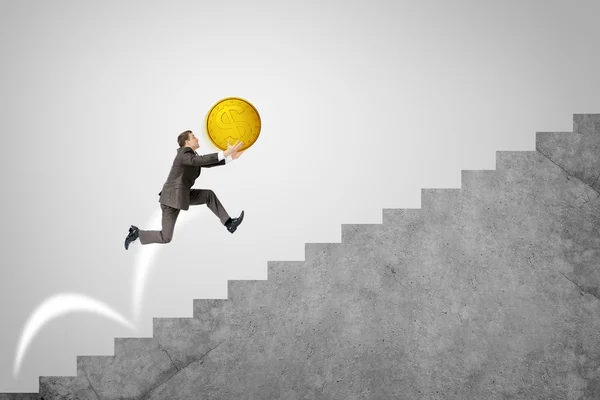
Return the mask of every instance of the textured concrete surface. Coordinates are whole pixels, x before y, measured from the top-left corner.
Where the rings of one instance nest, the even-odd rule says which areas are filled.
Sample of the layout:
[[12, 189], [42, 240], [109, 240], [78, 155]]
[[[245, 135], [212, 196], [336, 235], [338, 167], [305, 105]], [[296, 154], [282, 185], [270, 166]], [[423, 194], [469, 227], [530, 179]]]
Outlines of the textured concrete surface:
[[268, 262], [268, 280], [229, 282], [228, 300], [194, 300], [194, 318], [155, 318], [153, 338], [115, 340], [115, 357], [78, 357], [78, 377], [40, 377], [40, 395], [17, 398], [73, 399], [384, 399], [600, 399], [600, 115], [575, 115], [573, 132], [537, 134], [536, 151], [497, 152], [497, 170], [463, 171], [461, 189], [422, 189], [422, 209], [383, 210], [383, 224], [342, 225], [342, 243], [307, 243], [306, 261]]

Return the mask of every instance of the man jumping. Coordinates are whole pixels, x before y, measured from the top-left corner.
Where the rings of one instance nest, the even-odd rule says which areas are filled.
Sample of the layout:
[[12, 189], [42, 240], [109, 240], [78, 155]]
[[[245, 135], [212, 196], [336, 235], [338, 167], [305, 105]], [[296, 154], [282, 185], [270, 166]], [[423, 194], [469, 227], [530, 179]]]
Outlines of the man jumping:
[[188, 210], [190, 205], [207, 204], [208, 208], [217, 216], [230, 233], [234, 233], [243, 220], [244, 214], [243, 210], [238, 218], [230, 218], [225, 209], [213, 191], [206, 189], [191, 189], [195, 181], [199, 177], [202, 167], [208, 168], [223, 165], [240, 157], [243, 152], [237, 152], [243, 143], [238, 140], [232, 147], [228, 142], [228, 150], [205, 155], [199, 155], [195, 152], [199, 147], [198, 139], [194, 135], [192, 131], [188, 130], [179, 135], [177, 140], [179, 147], [169, 174], [160, 194], [159, 201], [162, 211], [162, 231], [140, 230], [132, 224], [125, 240], [125, 249], [139, 237], [141, 245], [153, 243], [168, 243], [172, 240], [175, 224], [180, 210]]

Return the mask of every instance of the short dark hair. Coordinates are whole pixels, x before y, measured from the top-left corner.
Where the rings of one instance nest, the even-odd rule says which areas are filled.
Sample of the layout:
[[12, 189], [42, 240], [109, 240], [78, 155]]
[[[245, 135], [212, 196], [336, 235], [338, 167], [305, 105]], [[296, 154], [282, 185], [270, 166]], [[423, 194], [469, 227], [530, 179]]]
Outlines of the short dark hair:
[[187, 130], [179, 134], [179, 135], [177, 139], [178, 145], [179, 143], [179, 147], [183, 147], [185, 146], [185, 142], [189, 139], [189, 134], [193, 132], [191, 130]]

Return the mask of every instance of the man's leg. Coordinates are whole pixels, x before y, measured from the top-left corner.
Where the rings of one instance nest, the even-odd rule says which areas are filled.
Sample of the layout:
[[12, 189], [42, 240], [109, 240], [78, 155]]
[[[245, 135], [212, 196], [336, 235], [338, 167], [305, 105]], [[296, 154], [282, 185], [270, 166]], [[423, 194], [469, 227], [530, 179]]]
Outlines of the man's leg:
[[142, 245], [154, 243], [158, 243], [165, 244], [170, 242], [173, 236], [175, 224], [180, 210], [161, 204], [162, 214], [162, 230], [160, 231], [139, 230], [139, 238]]
[[216, 195], [212, 190], [206, 189], [190, 189], [190, 205], [196, 205], [207, 204], [208, 208], [217, 216], [224, 226], [230, 218], [228, 214]]

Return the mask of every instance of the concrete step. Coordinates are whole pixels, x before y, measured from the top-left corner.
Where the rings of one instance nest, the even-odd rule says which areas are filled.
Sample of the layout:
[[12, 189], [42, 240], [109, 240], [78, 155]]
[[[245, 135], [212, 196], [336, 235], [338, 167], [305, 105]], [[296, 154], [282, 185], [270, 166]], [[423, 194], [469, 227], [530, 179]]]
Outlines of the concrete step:
[[305, 261], [314, 263], [317, 262], [326, 262], [333, 257], [337, 256], [341, 252], [343, 248], [342, 243], [329, 243], [309, 242], [305, 242]]
[[[264, 292], [265, 288], [261, 287], [268, 284], [269, 280], [227, 280], [227, 286], [228, 298], [211, 301], [211, 299], [194, 299], [193, 302], [194, 309], [193, 314], [194, 319], [200, 321], [205, 330], [210, 331], [210, 343], [212, 344], [227, 337], [234, 337], [239, 331], [243, 331], [248, 328], [240, 325], [240, 321], [246, 320], [248, 314], [253, 312], [253, 309], [261, 310], [261, 305], [256, 303], [256, 299], [265, 297]], [[191, 325], [196, 322], [190, 322]]]
[[498, 159], [500, 178], [497, 182], [498, 188], [496, 192], [492, 194], [484, 191], [475, 191], [468, 197], [470, 201], [490, 202], [501, 203], [502, 215], [507, 217], [518, 212], [518, 208], [531, 208], [531, 212], [543, 213], [547, 210], [567, 204], [573, 207], [579, 207], [599, 195], [593, 188], [572, 175], [537, 151], [529, 152], [522, 154], [515, 154], [515, 152], [498, 152]]
[[268, 280], [274, 284], [280, 284], [286, 281], [290, 276], [299, 274], [303, 273], [306, 266], [306, 261], [268, 261], [267, 265], [268, 271]]
[[307, 263], [302, 263], [307, 267], [301, 272], [286, 271], [282, 279], [275, 278], [264, 280], [228, 280], [228, 287], [229, 299], [224, 303], [219, 315], [220, 320], [218, 327], [223, 334], [234, 339], [245, 338], [256, 335], [263, 331], [266, 325], [271, 325], [276, 322], [270, 320], [274, 310], [284, 307], [284, 319], [288, 319], [287, 314], [292, 313], [289, 319], [293, 319], [298, 306], [292, 300], [303, 292], [307, 292], [318, 296], [321, 291], [317, 286], [322, 284], [323, 278], [319, 275], [321, 268], [311, 266]]
[[0, 400], [39, 400], [40, 398], [40, 394], [38, 393], [0, 393]]
[[573, 140], [573, 136], [578, 134], [571, 132], [536, 132], [536, 137], [535, 141], [536, 145], [536, 150], [541, 151], [544, 153], [548, 153], [547, 149], [555, 149], [557, 145], [563, 145], [569, 141], [569, 140]]
[[40, 394], [38, 393], [0, 393], [0, 400], [39, 400], [40, 398]]
[[600, 114], [574, 114], [573, 121], [573, 132], [584, 134], [589, 134], [600, 135]]
[[205, 321], [210, 321], [219, 316], [225, 303], [228, 301], [228, 297], [224, 299], [193, 299], [193, 318], [199, 319]]
[[40, 376], [39, 381], [39, 385], [40, 389], [35, 398], [37, 400], [52, 400], [56, 399], [65, 400], [103, 400], [94, 389], [86, 376], [77, 376], [73, 377], [65, 376]]
[[159, 382], [164, 382], [177, 372], [177, 368], [171, 361], [169, 357], [153, 336], [143, 338], [115, 338], [115, 356], [77, 356], [77, 367], [78, 375], [86, 377], [100, 398], [117, 398], [121, 395], [125, 398], [140, 398], [150, 391]]
[[497, 170], [493, 169], [494, 170], [461, 170], [461, 188], [463, 191], [463, 195], [467, 195], [467, 193], [478, 190], [480, 191], [485, 190], [492, 191], [497, 189], [497, 181], [500, 179], [501, 175]]
[[213, 324], [216, 318], [228, 322], [228, 313], [232, 313], [232, 308], [245, 307], [251, 307], [253, 303], [258, 297], [263, 297], [266, 290], [271, 290], [273, 286], [292, 284], [306, 273], [307, 261], [268, 261], [267, 279], [239, 280], [229, 279], [227, 283], [227, 299], [194, 299], [194, 305], [193, 318], [201, 320], [206, 324]]
[[463, 198], [465, 194], [463, 189], [456, 188], [428, 188], [422, 190], [422, 203], [423, 211], [425, 216], [421, 236], [427, 239], [431, 244], [431, 237], [435, 237], [435, 240], [447, 247], [455, 242], [457, 234], [456, 229], [456, 223], [462, 209]]
[[[356, 246], [369, 249], [375, 247], [380, 246], [384, 243], [392, 243], [401, 239], [408, 233], [412, 232], [423, 225], [423, 210], [419, 209], [405, 209], [403, 210], [394, 210], [394, 219], [386, 217], [384, 224], [347, 224], [342, 226], [342, 243], [345, 248]], [[389, 214], [393, 210], [389, 209], [385, 211]]]
[[200, 361], [204, 356], [230, 335], [231, 330], [225, 319], [218, 315], [211, 318], [200, 319], [196, 318], [153, 318], [153, 337], [160, 345], [174, 365], [180, 370], [192, 363]]
[[228, 282], [228, 300], [235, 303], [235, 307], [242, 304], [247, 307], [252, 306], [252, 301], [258, 297], [262, 296], [264, 293], [265, 287], [264, 283], [268, 280], [230, 280]]
[[[413, 245], [414, 241], [424, 229], [425, 221], [425, 212], [420, 208], [416, 209], [383, 209], [383, 225], [385, 228], [381, 233], [382, 237], [388, 244], [388, 251], [384, 252], [386, 256], [392, 263], [398, 252], [404, 252]], [[370, 252], [371, 248], [363, 248], [357, 244], [356, 251], [366, 251]], [[380, 243], [379, 250], [381, 251], [383, 247]]]
[[346, 245], [351, 245], [358, 242], [363, 241], [376, 240], [383, 228], [383, 223], [378, 223], [376, 224], [342, 224], [341, 229], [341, 242]]
[[[76, 359], [77, 361], [77, 376], [83, 377], [87, 377], [87, 371], [90, 366], [93, 366], [94, 363], [98, 364], [99, 363], [105, 365], [111, 364], [114, 360], [115, 356], [105, 355], [78, 355]], [[118, 339], [119, 338], [115, 338], [115, 344]]]
[[86, 377], [95, 391], [101, 399], [126, 398], [141, 398], [159, 384], [167, 380], [179, 370], [158, 341], [152, 337], [142, 338], [115, 338], [115, 356], [77, 356], [77, 370], [78, 376]]
[[417, 221], [422, 220], [423, 213], [421, 208], [384, 208], [382, 211], [382, 220], [384, 225], [388, 225], [405, 224], [413, 223]]
[[542, 132], [536, 134], [536, 149], [543, 155], [570, 175], [580, 180], [600, 193], [600, 163], [594, 162], [600, 152], [600, 134], [595, 131], [584, 130], [584, 133], [577, 132], [569, 133], [550, 133]]
[[529, 158], [536, 157], [537, 150], [520, 150], [518, 151], [496, 151], [496, 171], [504, 173], [509, 170], [519, 169], [523, 163], [524, 159]]
[[423, 188], [421, 191], [421, 203], [423, 212], [428, 216], [432, 213], [437, 214], [449, 212], [457, 208], [462, 195], [460, 188]]

